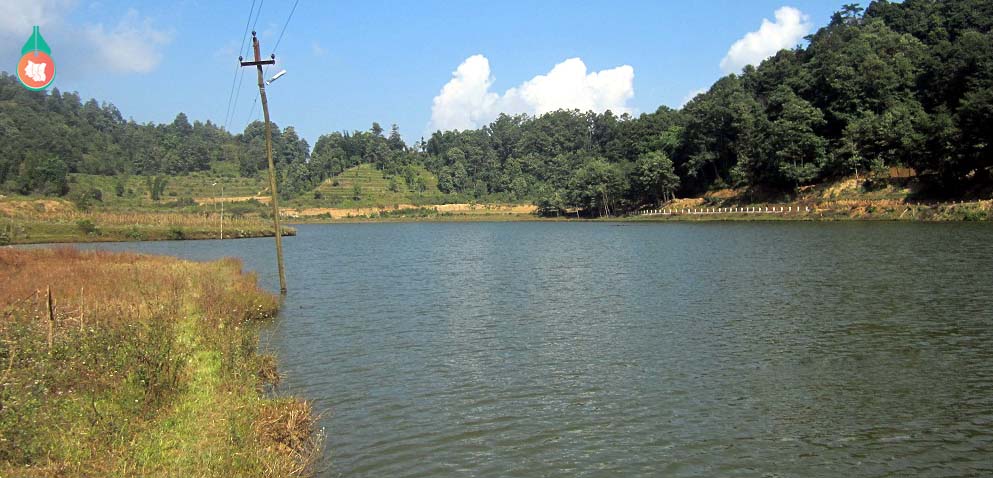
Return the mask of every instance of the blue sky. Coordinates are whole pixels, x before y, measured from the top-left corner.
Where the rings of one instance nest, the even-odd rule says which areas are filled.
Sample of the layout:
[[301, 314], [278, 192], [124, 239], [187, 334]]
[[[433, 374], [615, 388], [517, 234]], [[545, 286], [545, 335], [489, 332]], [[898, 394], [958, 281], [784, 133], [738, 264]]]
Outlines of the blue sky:
[[[569, 59], [578, 58], [589, 73], [631, 67], [591, 82], [597, 107], [617, 104], [636, 114], [655, 110], [659, 105], [680, 106], [691, 92], [705, 88], [737, 65], [724, 60], [735, 43], [761, 28], [764, 19], [778, 23], [776, 12], [788, 5], [800, 13], [802, 24], [783, 35], [822, 27], [842, 1], [723, 1], [676, 2], [664, 1], [431, 1], [417, 2], [301, 0], [276, 53], [279, 68], [290, 72], [268, 89], [273, 120], [281, 126], [293, 125], [312, 145], [321, 133], [368, 128], [373, 121], [399, 124], [406, 141], [413, 142], [435, 125], [477, 125], [501, 109], [532, 113], [582, 100], [569, 96], [554, 100], [542, 98], [564, 87], [550, 80], [530, 89], [527, 83]], [[224, 123], [233, 75], [251, 0], [152, 2], [45, 0], [5, 0], [0, 9], [0, 62], [11, 73], [33, 24], [41, 24], [59, 69], [55, 87], [113, 103], [138, 122], [168, 122], [181, 110], [194, 119]], [[490, 80], [469, 92], [452, 90], [453, 100], [436, 106], [449, 109], [446, 121], [433, 108], [435, 99], [460, 65], [475, 54], [486, 60], [468, 64]], [[258, 25], [264, 55], [268, 57], [294, 0], [264, 0]], [[229, 127], [238, 132], [261, 112], [249, 113], [257, 93], [254, 71], [247, 71]], [[736, 50], [760, 48], [768, 36], [754, 34]], [[561, 76], [561, 81], [583, 81], [582, 68], [576, 76]], [[590, 91], [589, 85], [574, 85], [579, 92]]]

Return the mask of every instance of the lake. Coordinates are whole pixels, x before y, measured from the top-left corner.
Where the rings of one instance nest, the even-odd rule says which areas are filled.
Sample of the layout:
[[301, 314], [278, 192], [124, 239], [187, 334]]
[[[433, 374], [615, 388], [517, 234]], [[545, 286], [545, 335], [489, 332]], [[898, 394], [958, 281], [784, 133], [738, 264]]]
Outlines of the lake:
[[[284, 241], [289, 291], [279, 318], [267, 333], [262, 347], [278, 354], [284, 381], [280, 391], [312, 399], [328, 432], [326, 476], [364, 477], [727, 476], [989, 476], [993, 474], [993, 232], [989, 224], [775, 223], [446, 223], [305, 225]], [[81, 247], [134, 250], [200, 259], [239, 256], [270, 290], [278, 290], [272, 238], [219, 241], [105, 244]]]

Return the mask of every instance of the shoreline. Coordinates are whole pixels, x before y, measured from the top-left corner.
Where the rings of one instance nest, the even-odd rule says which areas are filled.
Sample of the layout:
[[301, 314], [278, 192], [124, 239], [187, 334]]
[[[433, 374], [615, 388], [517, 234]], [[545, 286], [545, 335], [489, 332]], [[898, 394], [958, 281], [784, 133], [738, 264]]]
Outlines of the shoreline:
[[[193, 230], [183, 230], [182, 235], [177, 237], [173, 230], [163, 229], [151, 230], [151, 234], [147, 228], [142, 230], [142, 235], [137, 237], [133, 234], [131, 229], [109, 232], [105, 229], [99, 234], [74, 233], [70, 231], [63, 234], [47, 234], [24, 236], [15, 235], [13, 240], [1, 245], [30, 245], [47, 244], [58, 245], [96, 243], [131, 242], [189, 241], [206, 240], [230, 240], [275, 237], [273, 230], [253, 231], [237, 231], [233, 234], [225, 233], [223, 238], [215, 231]], [[293, 227], [283, 226], [283, 237], [289, 237], [296, 236], [297, 232]], [[76, 226], [58, 225], [70, 230]], [[42, 227], [51, 227], [47, 224]]]
[[[812, 209], [807, 212], [720, 212], [678, 213], [667, 215], [628, 215], [612, 217], [548, 217], [520, 214], [452, 214], [397, 216], [384, 209], [387, 214], [379, 217], [351, 217], [339, 219], [291, 217], [285, 219], [290, 225], [317, 224], [407, 223], [495, 222], [847, 222], [993, 222], [993, 201], [977, 201], [968, 203], [940, 203], [936, 205], [907, 204], [903, 209], [862, 207]], [[789, 207], [785, 204], [768, 207]]]
[[[608, 217], [575, 217], [574, 212], [558, 217], [538, 216], [533, 205], [487, 204], [454, 204], [409, 208], [397, 206], [371, 207], [348, 209], [311, 209], [312, 214], [301, 214], [304, 210], [289, 207], [281, 209], [285, 225], [316, 224], [507, 222], [795, 222], [883, 221], [908, 222], [993, 222], [993, 199], [964, 202], [924, 203], [906, 202], [902, 199], [806, 200], [789, 203], [766, 203], [735, 205], [695, 198], [682, 199], [654, 211], [678, 211], [667, 215], [637, 213]], [[82, 243], [221, 239], [218, 218], [183, 212], [131, 212], [121, 211], [79, 212], [63, 206], [63, 210], [33, 212], [26, 207], [0, 215], [0, 245]], [[258, 217], [233, 217], [225, 220], [224, 239], [274, 237], [273, 229]], [[283, 237], [296, 236], [296, 229], [284, 226]], [[741, 213], [742, 209], [761, 210]]]
[[254, 274], [243, 272], [241, 262], [233, 258], [201, 263], [169, 257], [127, 253], [84, 252], [71, 248], [12, 249], [0, 249], [0, 262], [8, 274], [0, 278], [0, 305], [6, 319], [0, 325], [0, 356], [4, 365], [1, 387], [5, 414], [0, 417], [0, 433], [11, 446], [0, 449], [0, 476], [72, 476], [155, 475], [197, 476], [208, 470], [219, 476], [308, 476], [320, 458], [323, 433], [317, 429], [317, 417], [307, 401], [274, 393], [279, 380], [275, 357], [259, 352], [259, 328], [275, 318], [280, 303], [277, 296], [261, 289]]

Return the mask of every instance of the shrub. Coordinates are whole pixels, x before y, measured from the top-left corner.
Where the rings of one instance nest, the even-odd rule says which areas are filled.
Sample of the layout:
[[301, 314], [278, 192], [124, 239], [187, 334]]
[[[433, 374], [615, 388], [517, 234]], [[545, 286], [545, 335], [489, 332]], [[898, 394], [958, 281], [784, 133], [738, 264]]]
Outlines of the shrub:
[[93, 222], [88, 219], [83, 219], [76, 222], [77, 226], [81, 232], [87, 235], [99, 235], [99, 230]]
[[79, 210], [85, 211], [89, 210], [95, 200], [97, 202], [102, 202], [102, 191], [97, 188], [89, 188], [81, 190], [75, 191], [70, 194], [69, 198]]
[[181, 240], [185, 238], [185, 234], [182, 228], [176, 227], [171, 227], [167, 233], [167, 237], [171, 240]]
[[975, 210], [971, 209], [962, 212], [962, 220], [971, 222], [976, 221], [982, 221], [987, 220], [988, 216], [987, 212], [984, 210]]
[[134, 226], [124, 234], [129, 239], [137, 241], [140, 241], [144, 239], [144, 234]]
[[[164, 204], [165, 207], [169, 208], [173, 208], [190, 207], [198, 205], [191, 197], [183, 197], [178, 199]], [[176, 195], [174, 193], [170, 193], [171, 197]]]

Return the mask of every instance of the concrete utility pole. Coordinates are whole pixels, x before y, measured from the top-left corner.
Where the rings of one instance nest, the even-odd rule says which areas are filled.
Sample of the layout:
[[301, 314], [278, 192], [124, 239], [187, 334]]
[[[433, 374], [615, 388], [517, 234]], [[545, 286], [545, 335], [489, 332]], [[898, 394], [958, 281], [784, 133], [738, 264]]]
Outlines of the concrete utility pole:
[[272, 152], [271, 126], [263, 75], [263, 65], [272, 65], [276, 63], [274, 53], [269, 60], [261, 60], [259, 42], [255, 30], [253, 33], [254, 61], [246, 62], [243, 57], [239, 57], [241, 66], [256, 66], [258, 74], [258, 83], [265, 122], [265, 130], [266, 150], [269, 172], [269, 184], [270, 182], [272, 212], [275, 230], [275, 237], [280, 285], [280, 290], [283, 295], [287, 292], [281, 239], [282, 233], [280, 222], [275, 170]]

